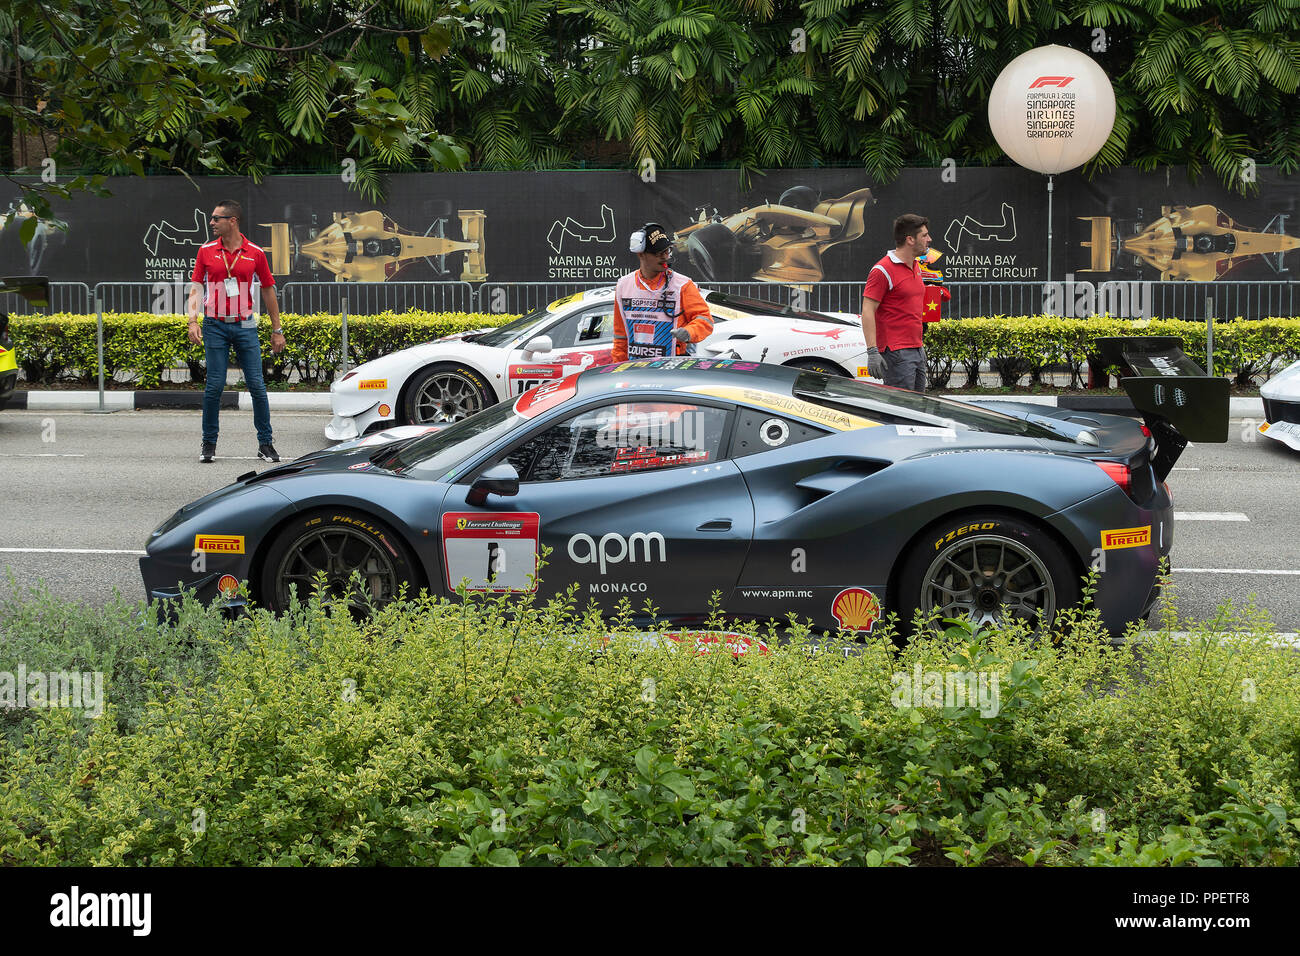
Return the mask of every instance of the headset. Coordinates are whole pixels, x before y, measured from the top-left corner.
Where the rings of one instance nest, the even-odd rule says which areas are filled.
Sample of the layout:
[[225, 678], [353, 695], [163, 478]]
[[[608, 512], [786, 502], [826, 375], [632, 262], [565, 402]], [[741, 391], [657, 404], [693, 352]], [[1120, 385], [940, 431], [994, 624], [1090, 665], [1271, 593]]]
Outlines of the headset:
[[650, 232], [657, 229], [662, 232], [667, 236], [667, 231], [661, 224], [653, 222], [648, 222], [643, 226], [630, 234], [629, 241], [629, 251], [635, 253], [640, 253], [646, 251], [647, 247], [647, 237]]

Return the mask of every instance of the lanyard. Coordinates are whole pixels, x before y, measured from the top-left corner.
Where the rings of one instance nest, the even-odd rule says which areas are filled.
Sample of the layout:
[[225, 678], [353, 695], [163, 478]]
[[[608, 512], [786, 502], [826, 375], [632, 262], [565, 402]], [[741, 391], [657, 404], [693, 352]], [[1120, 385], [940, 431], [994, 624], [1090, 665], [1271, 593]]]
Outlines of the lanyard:
[[224, 246], [219, 246], [219, 253], [226, 271], [226, 280], [231, 277], [231, 264], [238, 262], [242, 249], [242, 242], [241, 246], [234, 251], [233, 259], [227, 261]]

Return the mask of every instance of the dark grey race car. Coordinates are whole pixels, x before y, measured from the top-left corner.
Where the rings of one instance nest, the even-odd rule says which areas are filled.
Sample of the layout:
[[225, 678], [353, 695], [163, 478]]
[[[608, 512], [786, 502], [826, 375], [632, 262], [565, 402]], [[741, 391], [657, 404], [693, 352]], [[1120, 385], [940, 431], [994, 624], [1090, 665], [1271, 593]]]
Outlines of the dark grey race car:
[[1156, 357], [1121, 350], [1141, 340], [1114, 342], [1115, 357], [1139, 375], [1127, 380], [1148, 426], [1123, 417], [1004, 403], [992, 410], [792, 368], [724, 360], [668, 359], [605, 366], [551, 382], [451, 426], [413, 426], [354, 440], [240, 480], [179, 510], [153, 533], [140, 567], [150, 600], [173, 598], [183, 583], [204, 599], [241, 603], [231, 592], [246, 579], [257, 602], [278, 610], [288, 606], [293, 588], [305, 599], [319, 573], [342, 595], [355, 571], [369, 600], [387, 601], [403, 583], [448, 596], [464, 581], [473, 591], [529, 591], [541, 545], [553, 549], [539, 585], [543, 598], [577, 582], [579, 599], [610, 609], [625, 596], [639, 609], [647, 598], [675, 625], [699, 624], [716, 590], [728, 615], [766, 620], [792, 612], [824, 629], [866, 633], [891, 609], [908, 619], [918, 606], [987, 623], [1010, 618], [1048, 620], [1080, 596], [1080, 577], [1093, 565], [1102, 570], [1095, 601], [1113, 633], [1147, 614], [1155, 598], [1157, 565], [1173, 545], [1173, 513], [1165, 478], [1187, 440], [1227, 440], [1227, 397], [1173, 346]]

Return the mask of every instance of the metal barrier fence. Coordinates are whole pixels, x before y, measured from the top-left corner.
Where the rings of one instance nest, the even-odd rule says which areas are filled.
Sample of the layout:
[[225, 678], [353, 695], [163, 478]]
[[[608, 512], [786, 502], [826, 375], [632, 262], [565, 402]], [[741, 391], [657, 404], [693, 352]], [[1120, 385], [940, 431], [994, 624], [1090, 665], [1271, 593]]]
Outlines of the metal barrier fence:
[[0, 295], [0, 310], [17, 315], [54, 313], [63, 312], [75, 314], [90, 314], [93, 310], [93, 302], [90, 288], [85, 282], [50, 282], [50, 304], [48, 309], [34, 306], [21, 296], [10, 294]]
[[[1076, 277], [1048, 285], [1036, 282], [948, 282], [952, 300], [944, 305], [944, 318], [957, 319], [979, 316], [1054, 314], [1078, 318], [1096, 313], [1193, 319], [1300, 315], [1300, 281], [1131, 282], [1097, 282]], [[301, 314], [341, 312], [344, 296], [351, 316], [415, 309], [440, 312], [524, 313], [574, 293], [609, 286], [609, 282], [517, 282], [481, 283], [477, 288], [466, 282], [385, 282], [373, 283], [287, 282], [278, 287], [281, 310]], [[91, 314], [99, 296], [105, 312], [185, 313], [188, 283], [180, 282], [99, 282], [92, 287], [84, 282], [51, 282], [51, 312]], [[796, 310], [860, 313], [863, 282], [824, 282], [798, 286], [752, 281], [701, 283], [705, 288], [788, 306]], [[19, 297], [5, 296], [4, 310], [19, 315], [40, 311]]]
[[343, 297], [347, 298], [349, 315], [371, 315], [389, 311], [420, 310], [434, 312], [479, 312], [475, 288], [466, 282], [289, 282], [284, 284], [280, 293], [280, 306], [283, 311], [304, 314], [341, 312]]

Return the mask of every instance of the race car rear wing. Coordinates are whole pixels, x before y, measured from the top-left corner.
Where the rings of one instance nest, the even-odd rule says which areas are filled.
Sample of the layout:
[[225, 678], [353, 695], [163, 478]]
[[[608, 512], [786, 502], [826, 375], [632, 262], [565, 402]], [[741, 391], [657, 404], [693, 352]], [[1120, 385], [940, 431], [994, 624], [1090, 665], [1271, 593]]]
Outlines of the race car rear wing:
[[1119, 367], [1121, 374], [1121, 383], [1156, 439], [1157, 447], [1152, 463], [1160, 480], [1165, 478], [1189, 441], [1222, 443], [1228, 441], [1229, 421], [1229, 381], [1209, 376], [1183, 352], [1183, 341], [1177, 336], [1144, 336], [1140, 337], [1102, 337], [1094, 342], [1104, 365]]

